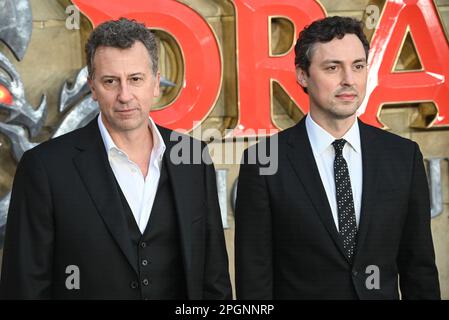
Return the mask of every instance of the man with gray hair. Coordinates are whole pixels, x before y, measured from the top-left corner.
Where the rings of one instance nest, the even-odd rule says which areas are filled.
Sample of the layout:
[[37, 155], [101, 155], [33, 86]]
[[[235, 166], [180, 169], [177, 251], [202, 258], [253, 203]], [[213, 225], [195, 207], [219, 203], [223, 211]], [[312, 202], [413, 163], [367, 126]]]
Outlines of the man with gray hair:
[[89, 75], [88, 80], [93, 99], [99, 103], [100, 115], [85, 127], [42, 144], [24, 154], [18, 166], [14, 182], [7, 223], [0, 291], [1, 298], [13, 299], [231, 299], [231, 294], [227, 256], [217, 195], [214, 167], [209, 160], [198, 164], [174, 164], [168, 155], [176, 142], [170, 141], [171, 131], [155, 124], [149, 115], [155, 97], [159, 95], [158, 51], [155, 37], [144, 25], [132, 20], [122, 19], [102, 23], [92, 32], [86, 46]]

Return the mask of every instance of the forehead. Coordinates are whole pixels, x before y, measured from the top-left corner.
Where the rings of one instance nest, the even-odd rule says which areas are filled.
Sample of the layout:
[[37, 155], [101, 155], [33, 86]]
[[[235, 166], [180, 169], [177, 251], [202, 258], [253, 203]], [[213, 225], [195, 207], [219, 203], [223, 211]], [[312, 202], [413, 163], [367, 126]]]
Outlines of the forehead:
[[139, 72], [147, 71], [151, 63], [151, 60], [148, 52], [146, 48], [141, 42], [137, 41], [129, 48], [124, 49], [106, 46], [101, 46], [96, 49], [93, 60], [93, 63], [97, 72], [114, 73], [122, 71]]
[[358, 37], [354, 34], [347, 34], [341, 39], [335, 38], [329, 42], [323, 43], [316, 43], [313, 47], [311, 53], [311, 64], [320, 63], [326, 60], [343, 61], [347, 61], [351, 62], [355, 60], [362, 59], [366, 57], [364, 48], [362, 43]]

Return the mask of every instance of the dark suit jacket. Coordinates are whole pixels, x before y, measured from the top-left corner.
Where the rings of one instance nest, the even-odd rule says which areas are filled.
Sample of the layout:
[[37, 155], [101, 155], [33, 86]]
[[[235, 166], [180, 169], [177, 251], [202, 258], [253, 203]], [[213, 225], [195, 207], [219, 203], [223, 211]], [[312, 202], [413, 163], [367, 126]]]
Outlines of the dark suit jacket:
[[[136, 291], [129, 284], [137, 280], [137, 264], [129, 236], [122, 205], [112, 170], [109, 164], [96, 119], [84, 128], [46, 142], [25, 153], [18, 166], [14, 182], [7, 223], [0, 292], [3, 298], [33, 299], [46, 298], [69, 299], [128, 299]], [[167, 147], [164, 158], [173, 190], [180, 232], [183, 266], [186, 276], [186, 285], [189, 299], [231, 299], [231, 294], [227, 256], [216, 189], [215, 172], [212, 164], [175, 164], [170, 161], [170, 154], [177, 141], [170, 141], [170, 130], [158, 127]], [[76, 265], [80, 272], [80, 290], [67, 290], [65, 283], [67, 276], [66, 267], [70, 265]], [[183, 137], [193, 145], [194, 139]]]
[[[358, 233], [357, 251], [352, 265], [345, 254], [313, 155], [303, 119], [299, 124], [278, 134], [278, 171], [273, 175], [259, 175], [260, 164], [241, 164], [236, 209], [236, 234], [235, 239], [236, 261], [236, 290], [238, 299], [398, 299], [398, 274], [402, 299], [439, 299], [440, 293], [430, 226], [430, 210], [428, 188], [422, 157], [418, 145], [411, 141], [359, 122], [362, 148], [363, 174], [363, 187], [361, 215]], [[378, 267], [379, 289], [369, 289], [375, 282], [375, 267]], [[249, 155], [247, 149], [243, 159]]]

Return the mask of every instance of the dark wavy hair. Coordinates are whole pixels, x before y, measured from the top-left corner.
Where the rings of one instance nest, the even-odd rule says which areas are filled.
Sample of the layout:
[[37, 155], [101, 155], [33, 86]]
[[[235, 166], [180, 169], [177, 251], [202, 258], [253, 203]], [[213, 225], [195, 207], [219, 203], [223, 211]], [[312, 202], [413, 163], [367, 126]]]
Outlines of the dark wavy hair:
[[145, 25], [134, 20], [130, 20], [126, 18], [122, 18], [115, 20], [107, 21], [97, 26], [90, 35], [85, 47], [89, 78], [93, 79], [94, 71], [93, 60], [97, 48], [101, 46], [118, 48], [123, 49], [127, 49], [132, 47], [136, 41], [140, 41], [147, 49], [151, 60], [151, 66], [154, 77], [157, 73], [158, 69], [158, 51], [157, 42], [155, 36]]
[[313, 48], [316, 43], [324, 43], [329, 42], [335, 38], [342, 39], [347, 34], [354, 34], [359, 38], [363, 45], [367, 59], [368, 59], [369, 43], [363, 31], [363, 26], [362, 22], [353, 18], [347, 17], [334, 16], [318, 20], [307, 26], [301, 31], [295, 46], [295, 64], [296, 68], [300, 68], [308, 74], [310, 65]]

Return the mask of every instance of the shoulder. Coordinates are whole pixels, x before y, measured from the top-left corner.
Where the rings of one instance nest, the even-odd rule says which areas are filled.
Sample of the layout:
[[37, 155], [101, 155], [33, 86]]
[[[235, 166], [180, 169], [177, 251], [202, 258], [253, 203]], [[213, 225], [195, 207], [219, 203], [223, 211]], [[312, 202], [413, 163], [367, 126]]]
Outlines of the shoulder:
[[170, 162], [176, 165], [204, 165], [204, 164], [208, 165], [213, 164], [206, 143], [198, 139], [196, 139], [185, 133], [183, 133], [157, 125], [157, 127], [165, 144], [166, 148], [165, 152]]
[[22, 158], [40, 158], [43, 162], [48, 161], [61, 160], [66, 156], [75, 152], [80, 145], [89, 144], [101, 137], [96, 124], [91, 122], [86, 126], [57, 137], [55, 137], [43, 142], [35, 147], [25, 152]]
[[302, 120], [301, 122], [288, 128], [282, 130], [272, 135], [266, 136], [261, 136], [255, 137], [253, 141], [250, 145], [244, 152], [245, 158], [249, 154], [255, 154], [259, 153], [270, 154], [273, 152], [284, 154], [286, 151], [286, 147], [291, 141], [297, 139], [294, 137], [306, 130]]
[[185, 133], [182, 133], [178, 131], [172, 130], [168, 128], [157, 125], [157, 127], [167, 147], [168, 148], [172, 146], [177, 143], [182, 142], [196, 143], [200, 144], [204, 146], [206, 145], [203, 141], [196, 139]]
[[[370, 140], [374, 140], [381, 144], [384, 148], [388, 149], [401, 150], [414, 150], [417, 148], [419, 148], [416, 142], [383, 129], [377, 128], [366, 124], [362, 122], [359, 122], [360, 126], [360, 130], [362, 139], [362, 143], [364, 143]], [[364, 142], [363, 140], [368, 140]]]
[[423, 156], [417, 143], [409, 139], [400, 136], [382, 129], [367, 125], [362, 123], [360, 127], [362, 151], [372, 155], [377, 153], [379, 161], [391, 168], [404, 168], [408, 166], [413, 166], [416, 162], [422, 161]]

